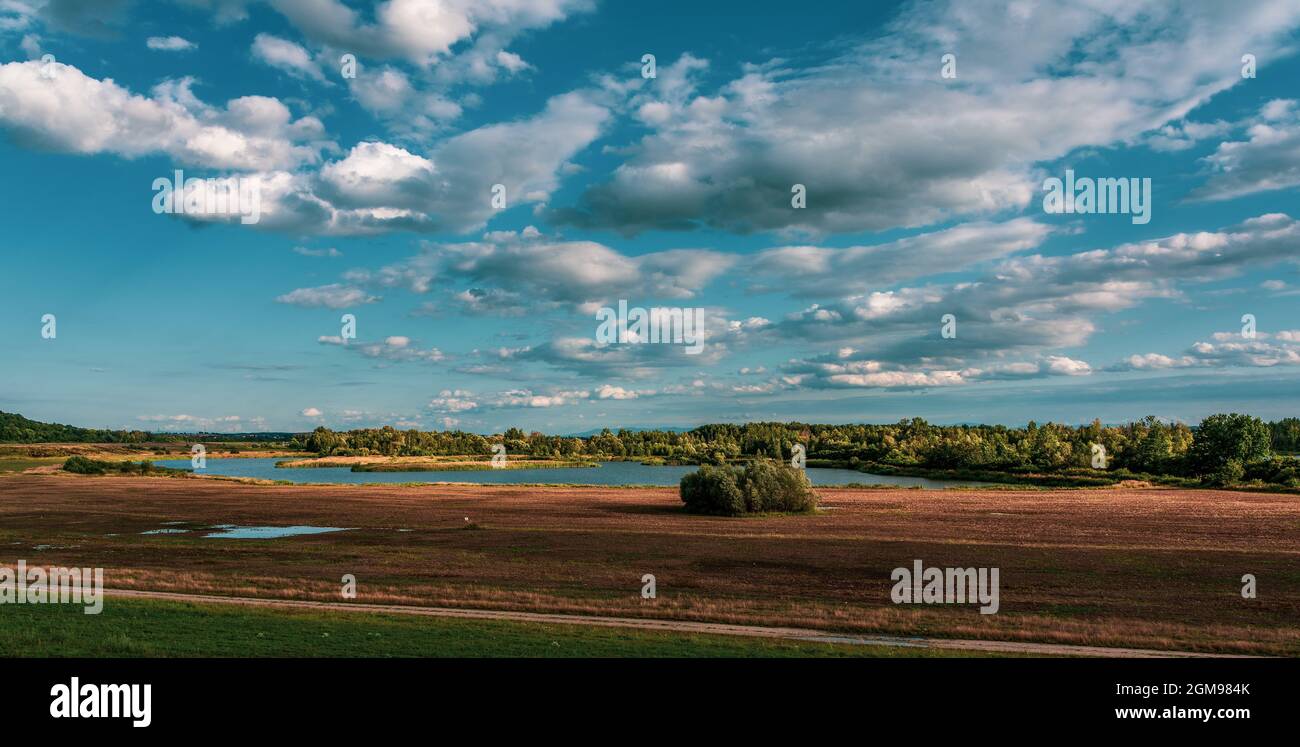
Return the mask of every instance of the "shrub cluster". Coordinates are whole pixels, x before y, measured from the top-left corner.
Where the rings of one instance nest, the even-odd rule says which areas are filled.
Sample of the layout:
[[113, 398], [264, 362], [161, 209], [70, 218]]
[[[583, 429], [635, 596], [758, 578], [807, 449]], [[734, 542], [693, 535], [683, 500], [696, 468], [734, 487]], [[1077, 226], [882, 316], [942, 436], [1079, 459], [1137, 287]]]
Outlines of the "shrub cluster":
[[63, 470], [70, 472], [81, 474], [102, 475], [112, 470], [124, 474], [135, 474], [146, 475], [156, 471], [170, 473], [184, 471], [166, 468], [155, 468], [151, 462], [144, 460], [138, 463], [130, 461], [115, 462], [88, 458], [80, 455], [76, 455], [68, 458], [63, 465]]
[[809, 512], [815, 509], [818, 499], [803, 471], [771, 460], [759, 459], [751, 462], [745, 467], [703, 465], [698, 471], [685, 475], [680, 483], [680, 496], [688, 511], [694, 513], [731, 516], [767, 512]]

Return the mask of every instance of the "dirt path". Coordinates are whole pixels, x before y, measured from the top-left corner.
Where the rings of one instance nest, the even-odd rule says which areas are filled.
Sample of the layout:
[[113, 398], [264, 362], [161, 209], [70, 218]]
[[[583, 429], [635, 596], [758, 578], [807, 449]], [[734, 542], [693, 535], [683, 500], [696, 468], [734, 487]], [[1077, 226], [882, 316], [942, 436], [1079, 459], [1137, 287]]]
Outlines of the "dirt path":
[[966, 639], [952, 639], [887, 636], [860, 636], [797, 628], [742, 625], [645, 618], [612, 617], [436, 607], [272, 599], [190, 594], [154, 591], [105, 589], [104, 593], [110, 596], [204, 603], [230, 604], [282, 608], [415, 615], [452, 618], [617, 627], [690, 634], [732, 635], [839, 644], [978, 651], [997, 654], [1028, 654], [1042, 656], [1087, 656], [1117, 658], [1240, 658], [1227, 655], [1177, 651]]

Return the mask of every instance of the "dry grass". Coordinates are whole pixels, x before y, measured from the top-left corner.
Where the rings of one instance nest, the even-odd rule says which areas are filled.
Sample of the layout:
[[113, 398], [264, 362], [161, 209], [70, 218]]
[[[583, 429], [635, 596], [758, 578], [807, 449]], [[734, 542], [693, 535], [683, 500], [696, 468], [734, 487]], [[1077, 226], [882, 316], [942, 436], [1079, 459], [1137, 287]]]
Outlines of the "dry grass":
[[[1195, 490], [944, 491], [821, 489], [825, 511], [815, 515], [728, 519], [684, 515], [674, 490], [464, 485], [412, 486], [259, 486], [201, 480], [19, 475], [0, 480], [0, 561], [104, 566], [110, 586], [292, 598], [337, 599], [341, 575], [356, 574], [362, 601], [659, 617], [890, 633], [1300, 656], [1300, 497], [1285, 495]], [[982, 617], [973, 606], [904, 606], [890, 603], [891, 571], [919, 557], [926, 565], [1001, 568], [1001, 612]], [[347, 532], [262, 541], [138, 534], [169, 521], [271, 525], [306, 524], [357, 528]], [[1259, 579], [1259, 599], [1242, 600], [1240, 577], [1249, 572]], [[641, 577], [646, 572], [657, 576], [658, 600], [640, 599]], [[467, 516], [481, 531], [464, 531]]]

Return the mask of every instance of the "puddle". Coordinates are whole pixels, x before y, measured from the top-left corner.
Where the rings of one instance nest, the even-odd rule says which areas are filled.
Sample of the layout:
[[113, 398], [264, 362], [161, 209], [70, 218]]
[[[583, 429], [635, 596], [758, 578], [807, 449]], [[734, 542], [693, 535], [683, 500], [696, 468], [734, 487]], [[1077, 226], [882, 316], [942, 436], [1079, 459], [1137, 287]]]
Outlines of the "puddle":
[[306, 535], [310, 535], [349, 530], [349, 528], [329, 527], [321, 527], [305, 525], [299, 526], [255, 526], [217, 525], [210, 528], [215, 531], [203, 536], [211, 538], [252, 539], [267, 539]]
[[[205, 526], [193, 526], [184, 528], [171, 526], [141, 532], [142, 535], [180, 535], [195, 534], [207, 538], [252, 539], [271, 539], [295, 536], [319, 534], [340, 531], [346, 531], [351, 528], [331, 527], [322, 527], [306, 525], [292, 526], [245, 526], [228, 524]], [[169, 525], [187, 522], [164, 522]]]

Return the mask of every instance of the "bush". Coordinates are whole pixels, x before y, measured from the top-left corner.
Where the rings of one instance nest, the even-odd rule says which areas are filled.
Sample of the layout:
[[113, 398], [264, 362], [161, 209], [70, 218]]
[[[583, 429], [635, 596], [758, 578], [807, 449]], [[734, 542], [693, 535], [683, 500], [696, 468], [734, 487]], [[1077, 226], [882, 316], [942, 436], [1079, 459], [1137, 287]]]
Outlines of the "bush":
[[1258, 462], [1245, 466], [1245, 479], [1294, 487], [1300, 484], [1300, 460], [1292, 458], [1274, 456], [1271, 460]]
[[91, 459], [79, 455], [68, 458], [62, 467], [66, 471], [81, 474], [104, 474], [106, 463], [101, 461]]
[[744, 469], [728, 466], [717, 467], [704, 465], [696, 472], [683, 476], [680, 487], [680, 495], [688, 511], [694, 513], [733, 516], [749, 513], [772, 512], [808, 512], [816, 507], [817, 499], [803, 471], [771, 460], [761, 459], [752, 462]]
[[1205, 476], [1205, 481], [1211, 484], [1219, 486], [1230, 486], [1241, 482], [1245, 474], [1245, 469], [1241, 462], [1234, 459], [1230, 459], [1212, 472]]
[[734, 467], [702, 465], [699, 470], [683, 477], [680, 486], [680, 495], [688, 511], [701, 514], [738, 515], [746, 511], [745, 498], [739, 484], [744, 474]]
[[169, 475], [183, 473], [189, 471], [180, 469], [156, 467], [149, 460], [143, 460], [139, 462], [127, 461], [113, 461], [97, 460], [78, 455], [70, 457], [64, 463], [63, 470], [75, 473], [94, 475], [102, 475], [112, 471], [125, 475], [131, 475], [135, 474], [144, 475], [158, 474]]

